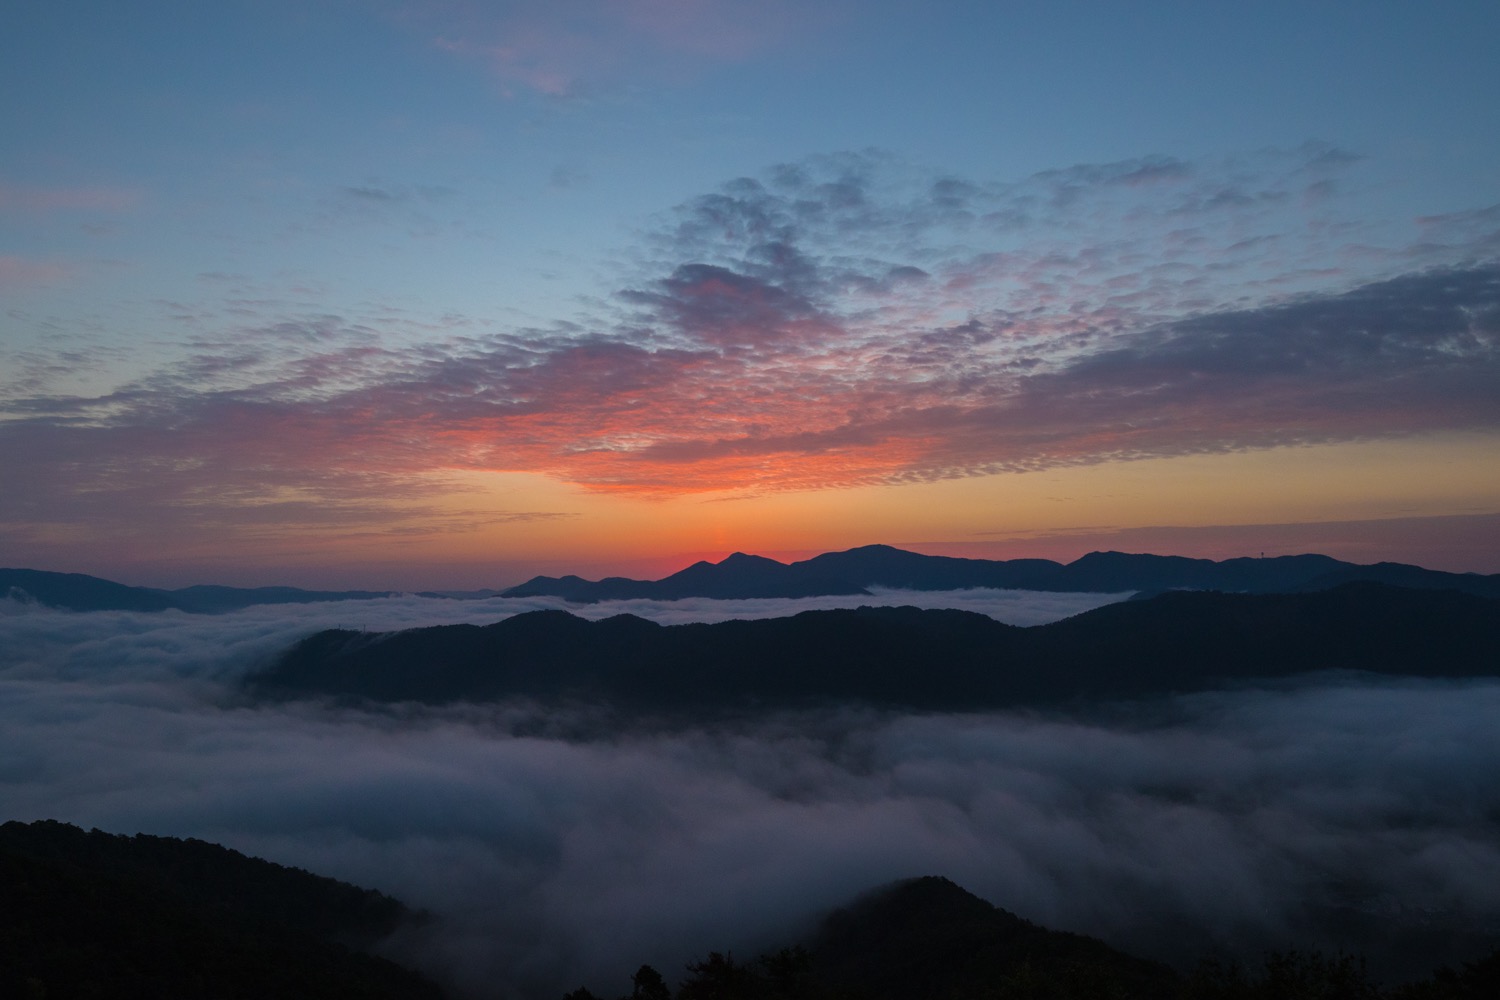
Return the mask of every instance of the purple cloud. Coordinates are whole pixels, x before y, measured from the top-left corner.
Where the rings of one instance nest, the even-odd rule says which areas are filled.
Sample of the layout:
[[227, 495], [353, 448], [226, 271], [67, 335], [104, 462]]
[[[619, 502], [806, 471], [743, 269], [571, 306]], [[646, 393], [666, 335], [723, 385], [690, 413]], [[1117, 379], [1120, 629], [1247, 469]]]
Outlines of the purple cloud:
[[0, 398], [0, 457], [21, 483], [0, 497], [0, 525], [30, 538], [84, 523], [99, 531], [157, 522], [246, 530], [268, 509], [299, 520], [320, 503], [319, 517], [368, 532], [420, 522], [460, 472], [535, 472], [587, 488], [645, 495], [838, 488], [1137, 458], [1494, 427], [1500, 424], [1500, 263], [1483, 255], [1495, 219], [1489, 209], [1421, 222], [1428, 239], [1305, 270], [1326, 248], [1287, 227], [1293, 192], [1357, 168], [1359, 162], [1321, 146], [1214, 164], [1155, 158], [1054, 171], [1007, 185], [916, 174], [875, 153], [825, 157], [736, 181], [673, 212], [643, 247], [651, 260], [589, 319], [506, 333], [464, 334], [462, 326], [400, 327], [405, 343], [385, 335], [382, 319], [291, 313], [271, 302], [253, 305], [243, 327], [202, 331], [179, 360], [94, 397], [44, 391], [51, 368], [38, 362]]
[[783, 0], [748, 4], [729, 0], [586, 0], [580, 3], [541, 5], [487, 5], [459, 1], [402, 9], [399, 19], [435, 33], [434, 43], [439, 49], [483, 61], [506, 88], [523, 88], [548, 97], [576, 97], [620, 80], [667, 78], [720, 64], [739, 62], [812, 28], [828, 14], [814, 16]]

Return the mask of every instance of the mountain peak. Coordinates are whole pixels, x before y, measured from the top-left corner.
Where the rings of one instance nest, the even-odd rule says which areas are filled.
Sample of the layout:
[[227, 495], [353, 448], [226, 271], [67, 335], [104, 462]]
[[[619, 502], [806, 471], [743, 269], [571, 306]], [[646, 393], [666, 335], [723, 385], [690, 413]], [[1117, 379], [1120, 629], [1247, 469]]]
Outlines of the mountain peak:
[[737, 551], [722, 559], [717, 565], [722, 568], [745, 568], [753, 566], [761, 567], [766, 566], [783, 566], [786, 565], [770, 558]]
[[1176, 979], [1169, 969], [1115, 950], [1096, 939], [1048, 930], [981, 899], [945, 878], [928, 876], [890, 884], [827, 916], [811, 947], [816, 968], [824, 982], [876, 1000], [902, 1000], [906, 998], [981, 995], [991, 986], [1023, 975], [1037, 956], [1046, 955], [1062, 970], [1088, 970], [1095, 978], [1094, 988], [1085, 987], [1082, 980], [1059, 989], [1057, 995], [1095, 995], [1100, 972], [1126, 996], [1160, 996], [1169, 993]]

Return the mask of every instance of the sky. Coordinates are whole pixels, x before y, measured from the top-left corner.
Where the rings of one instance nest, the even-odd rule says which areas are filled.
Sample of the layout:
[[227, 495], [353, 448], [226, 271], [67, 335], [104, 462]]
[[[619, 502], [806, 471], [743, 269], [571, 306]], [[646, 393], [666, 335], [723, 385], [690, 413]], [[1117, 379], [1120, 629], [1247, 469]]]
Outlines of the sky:
[[[453, 985], [455, 997], [552, 1000], [584, 984], [600, 996], [620, 995], [643, 962], [677, 984], [687, 963], [718, 950], [746, 959], [799, 938], [824, 913], [889, 880], [935, 874], [1043, 926], [1091, 935], [1189, 970], [1209, 953], [1257, 964], [1267, 949], [1365, 953], [1373, 975], [1400, 980], [1487, 955], [1500, 914], [1499, 684], [1493, 678], [1441, 683], [1328, 675], [1071, 713], [908, 714], [849, 706], [807, 713], [763, 713], [730, 723], [662, 729], [577, 707], [502, 702], [434, 707], [252, 702], [238, 683], [308, 632], [335, 625], [382, 629], [494, 619], [547, 605], [539, 600], [450, 601], [409, 598], [252, 608], [224, 615], [58, 611], [0, 598], [0, 776], [6, 820], [54, 819], [115, 833], [198, 838], [386, 892], [433, 916], [427, 924], [391, 943], [392, 954]], [[945, 602], [1026, 626], [1063, 617], [1121, 596], [975, 592], [883, 595], [891, 603]], [[833, 602], [613, 602], [583, 609], [591, 617], [626, 611], [666, 623], [764, 615]]]
[[1220, 557], [1305, 552], [1500, 573], [1500, 78], [1492, 59], [1500, 9], [1488, 2], [1308, 4], [702, 0], [108, 2], [11, 0], [0, 40], [0, 562], [175, 587], [199, 582], [407, 588], [505, 586], [539, 572], [654, 576], [738, 550], [788, 558], [876, 542], [947, 554], [1071, 559], [1096, 548]]

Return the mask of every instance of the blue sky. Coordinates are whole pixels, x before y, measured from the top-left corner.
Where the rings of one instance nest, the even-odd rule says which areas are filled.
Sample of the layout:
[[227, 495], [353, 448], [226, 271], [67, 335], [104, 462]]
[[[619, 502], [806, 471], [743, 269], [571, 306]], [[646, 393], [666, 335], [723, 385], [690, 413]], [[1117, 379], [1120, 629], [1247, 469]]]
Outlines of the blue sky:
[[[590, 2], [22, 3], [10, 4], [0, 58], [0, 455], [26, 484], [0, 499], [3, 561], [188, 582], [217, 567], [304, 579], [310, 537], [320, 565], [423, 566], [425, 584], [454, 564], [660, 557], [745, 549], [797, 552], [875, 541], [956, 546], [1139, 530], [1499, 515], [1495, 315], [1500, 235], [1500, 78], [1492, 64], [1500, 16], [1493, 4], [736, 3], [729, 0], [594, 0]], [[1500, 570], [1496, 552], [1462, 568]], [[1128, 478], [1130, 501], [1107, 499]]]

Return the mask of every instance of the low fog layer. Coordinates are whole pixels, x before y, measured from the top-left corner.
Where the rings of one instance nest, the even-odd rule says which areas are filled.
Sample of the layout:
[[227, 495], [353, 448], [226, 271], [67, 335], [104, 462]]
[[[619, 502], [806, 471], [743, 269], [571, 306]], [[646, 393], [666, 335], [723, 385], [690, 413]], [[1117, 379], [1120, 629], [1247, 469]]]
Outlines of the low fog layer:
[[[1089, 719], [1011, 715], [921, 716], [851, 712], [769, 717], [734, 729], [567, 740], [536, 736], [535, 710], [520, 706], [375, 712], [245, 704], [234, 684], [286, 644], [320, 626], [391, 627], [491, 619], [545, 603], [400, 600], [250, 610], [223, 616], [58, 613], [11, 604], [0, 618], [0, 798], [6, 819], [54, 818], [114, 832], [193, 836], [386, 891], [437, 915], [431, 926], [391, 945], [396, 953], [478, 994], [509, 983], [519, 995], [552, 998], [584, 982], [602, 993], [622, 992], [641, 961], [675, 976], [683, 963], [712, 949], [747, 954], [794, 938], [823, 910], [887, 879], [939, 873], [1021, 916], [1171, 959], [1217, 943], [1253, 957], [1262, 947], [1346, 944], [1326, 917], [1500, 931], [1500, 683], [1368, 684], [1322, 677], [1299, 686], [1201, 695], [1148, 706], [1115, 707]], [[971, 593], [903, 595], [889, 603], [965, 606], [1022, 625], [1052, 619], [1113, 599], [1099, 595]], [[808, 602], [635, 602], [578, 609], [594, 618], [625, 610], [667, 622], [755, 616], [850, 603], [833, 599]]]

